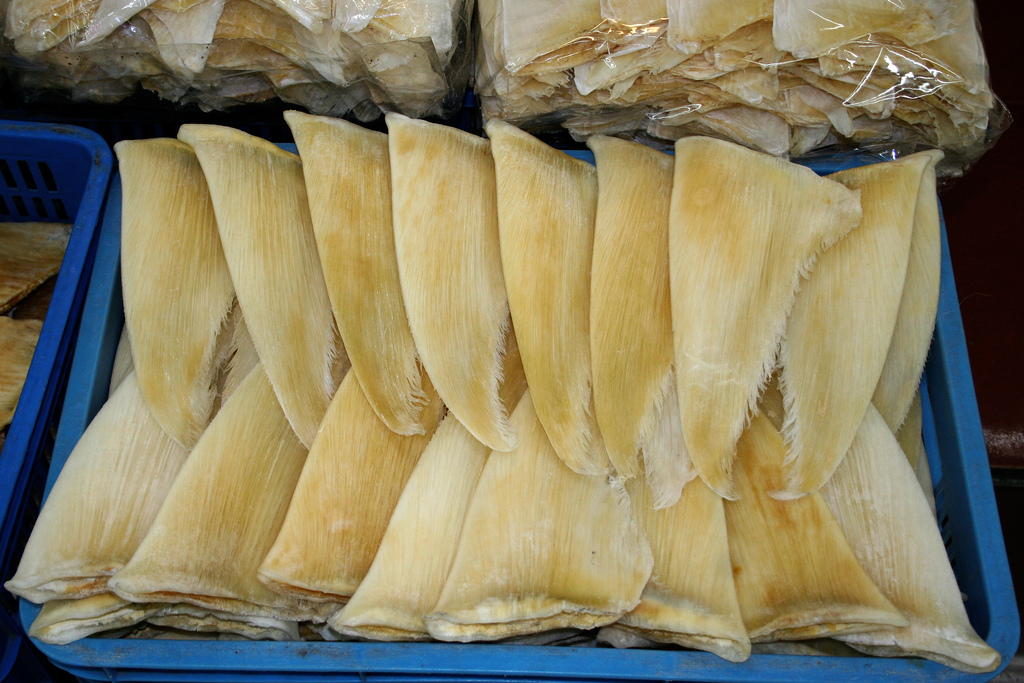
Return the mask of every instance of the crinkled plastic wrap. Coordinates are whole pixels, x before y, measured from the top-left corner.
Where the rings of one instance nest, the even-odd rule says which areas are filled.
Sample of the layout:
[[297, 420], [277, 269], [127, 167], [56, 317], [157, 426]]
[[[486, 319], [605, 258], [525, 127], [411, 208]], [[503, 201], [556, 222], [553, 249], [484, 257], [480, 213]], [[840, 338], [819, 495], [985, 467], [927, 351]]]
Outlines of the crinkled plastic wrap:
[[383, 111], [398, 111], [415, 117], [448, 115], [460, 106], [470, 69], [468, 42], [473, 0], [0, 0], [0, 17], [4, 17], [4, 59], [21, 87], [31, 90], [55, 88], [70, 91], [73, 100], [109, 103], [121, 101], [140, 86], [174, 102], [195, 102], [205, 110], [222, 110], [237, 104], [261, 102], [277, 97], [320, 115], [341, 115], [351, 112], [362, 121], [374, 119]]
[[992, 92], [973, 0], [588, 0], [478, 0], [476, 84], [486, 118], [500, 118], [534, 131], [562, 126], [579, 141], [597, 133], [665, 141], [696, 134], [721, 137], [780, 156], [799, 156], [834, 144], [879, 153], [906, 152], [918, 147], [940, 147], [960, 169], [979, 158], [1010, 122], [1005, 109]]

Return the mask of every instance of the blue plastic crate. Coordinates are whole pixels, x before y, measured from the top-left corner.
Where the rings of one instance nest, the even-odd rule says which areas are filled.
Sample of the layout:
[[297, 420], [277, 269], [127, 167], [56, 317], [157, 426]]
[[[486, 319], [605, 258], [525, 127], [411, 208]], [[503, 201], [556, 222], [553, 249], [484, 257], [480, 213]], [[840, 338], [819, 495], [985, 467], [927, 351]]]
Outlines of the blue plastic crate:
[[[968, 675], [922, 659], [843, 658], [755, 655], [743, 664], [730, 663], [708, 653], [672, 650], [616, 650], [604, 648], [541, 647], [492, 644], [168, 641], [88, 638], [65, 646], [37, 644], [54, 663], [87, 681], [389, 681], [409, 683], [447, 680], [476, 681], [660, 680], [767, 681], [987, 680], [996, 674]], [[980, 634], [1002, 654], [1005, 667], [1018, 647], [1019, 621], [981, 431], [949, 256], [944, 239], [941, 298], [936, 332], [926, 374], [924, 401], [925, 441], [934, 476], [941, 524], [972, 622]], [[119, 274], [119, 222], [120, 184], [114, 178], [101, 230], [99, 248], [48, 483], [49, 487], [89, 421], [105, 400], [116, 343], [123, 321]], [[868, 162], [870, 158], [848, 158], [816, 161], [811, 166], [821, 173]], [[22, 600], [21, 617], [27, 628], [40, 608]], [[592, 161], [589, 151], [571, 154]]]
[[[112, 156], [108, 147], [96, 133], [68, 126], [0, 122], [0, 221], [68, 221], [74, 224], [57, 282], [16, 411], [0, 455], [0, 574], [5, 581], [12, 575], [39, 506], [46, 469], [43, 454], [52, 450], [53, 432], [66, 381], [69, 357], [74, 345], [86, 289], [94, 260], [96, 228], [111, 174]], [[0, 680], [8, 674], [17, 657], [23, 638], [13, 598], [5, 592], [0, 600]]]

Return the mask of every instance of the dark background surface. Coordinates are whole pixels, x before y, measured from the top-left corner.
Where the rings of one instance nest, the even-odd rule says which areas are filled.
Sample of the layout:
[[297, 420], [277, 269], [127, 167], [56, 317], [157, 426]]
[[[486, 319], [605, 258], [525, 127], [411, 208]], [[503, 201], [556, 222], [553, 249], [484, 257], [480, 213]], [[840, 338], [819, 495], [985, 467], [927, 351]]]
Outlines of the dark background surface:
[[1022, 51], [1020, 11], [1018, 3], [1001, 0], [977, 0], [995, 90], [1017, 121], [965, 177], [955, 182], [942, 197], [969, 352], [990, 461], [994, 467], [1024, 467], [1024, 306], [1020, 305], [1024, 289], [1024, 272], [1019, 261], [1024, 254], [1024, 117], [1024, 59]]

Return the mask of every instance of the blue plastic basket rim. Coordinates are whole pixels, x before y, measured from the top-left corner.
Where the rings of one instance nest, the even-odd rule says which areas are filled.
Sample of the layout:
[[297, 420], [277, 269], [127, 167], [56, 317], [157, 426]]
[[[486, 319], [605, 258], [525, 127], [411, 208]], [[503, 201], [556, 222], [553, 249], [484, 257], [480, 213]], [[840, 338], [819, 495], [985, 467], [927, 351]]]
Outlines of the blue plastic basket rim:
[[59, 137], [62, 142], [79, 145], [89, 151], [93, 160], [66, 253], [78, 253], [82, 257], [74, 262], [63, 263], [29, 371], [0, 456], [0, 510], [6, 515], [11, 503], [13, 480], [24, 465], [31, 435], [51, 370], [52, 359], [39, 353], [40, 349], [59, 342], [65, 332], [74, 292], [88, 273], [84, 272], [85, 262], [105, 198], [113, 163], [113, 156], [101, 136], [89, 130], [73, 126], [15, 122], [0, 122], [0, 139], [13, 138], [31, 142], [44, 137]]
[[[986, 591], [991, 611], [991, 625], [986, 639], [1004, 657], [1001, 667], [993, 673], [971, 675], [922, 659], [816, 657], [755, 654], [745, 663], [735, 665], [707, 652], [689, 651], [546, 647], [487, 644], [304, 642], [228, 642], [90, 638], [60, 647], [34, 642], [56, 663], [105, 678], [104, 671], [117, 670], [117, 680], [165, 680], [156, 672], [167, 671], [178, 677], [200, 677], [203, 672], [237, 673], [241, 679], [245, 672], [279, 672], [281, 676], [363, 672], [376, 676], [415, 674], [528, 677], [581, 680], [644, 679], [728, 681], [893, 680], [987, 680], [1006, 667], [1016, 650], [1020, 626], [985, 452], [969, 366], [946, 368], [948, 377], [962, 381], [965, 372], [969, 390], [957, 393], [955, 407], [961, 449], [985, 465], [966, 473], [974, 508], [965, 512], [972, 517], [979, 539], [989, 550], [980, 560], [986, 568]], [[943, 303], [957, 302], [943, 221], [942, 301], [935, 333], [940, 342], [967, 358], [959, 309], [943, 309]], [[817, 158], [805, 164], [821, 174], [881, 161], [877, 157], [861, 155]], [[39, 608], [21, 600], [21, 617], [27, 628]], [[593, 161], [590, 151], [569, 151], [570, 156]], [[294, 152], [294, 145], [280, 145]]]

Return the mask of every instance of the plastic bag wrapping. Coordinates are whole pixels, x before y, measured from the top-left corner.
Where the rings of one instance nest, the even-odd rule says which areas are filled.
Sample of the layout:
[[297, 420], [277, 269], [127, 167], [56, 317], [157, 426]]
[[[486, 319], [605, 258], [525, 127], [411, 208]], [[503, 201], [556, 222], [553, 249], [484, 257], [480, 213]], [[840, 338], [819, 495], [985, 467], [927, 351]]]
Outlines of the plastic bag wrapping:
[[1007, 112], [992, 92], [973, 0], [733, 0], [566, 0], [555, 7], [540, 0], [478, 0], [476, 87], [486, 119], [500, 118], [535, 132], [562, 126], [580, 141], [594, 134], [618, 135], [661, 145], [687, 135], [714, 135], [780, 156], [801, 156], [822, 148], [838, 146], [889, 155], [935, 146], [948, 152], [947, 173], [958, 172], [981, 156], [1010, 122]]
[[37, 90], [59, 89], [69, 92], [73, 101], [117, 103], [141, 87], [173, 102], [196, 103], [204, 110], [223, 110], [235, 105], [280, 98], [317, 114], [340, 116], [350, 113], [361, 121], [373, 120], [383, 111], [398, 111], [414, 117], [447, 116], [460, 107], [470, 68], [468, 42], [473, 0], [0, 0], [4, 39], [0, 54], [20, 86], [30, 95]]

